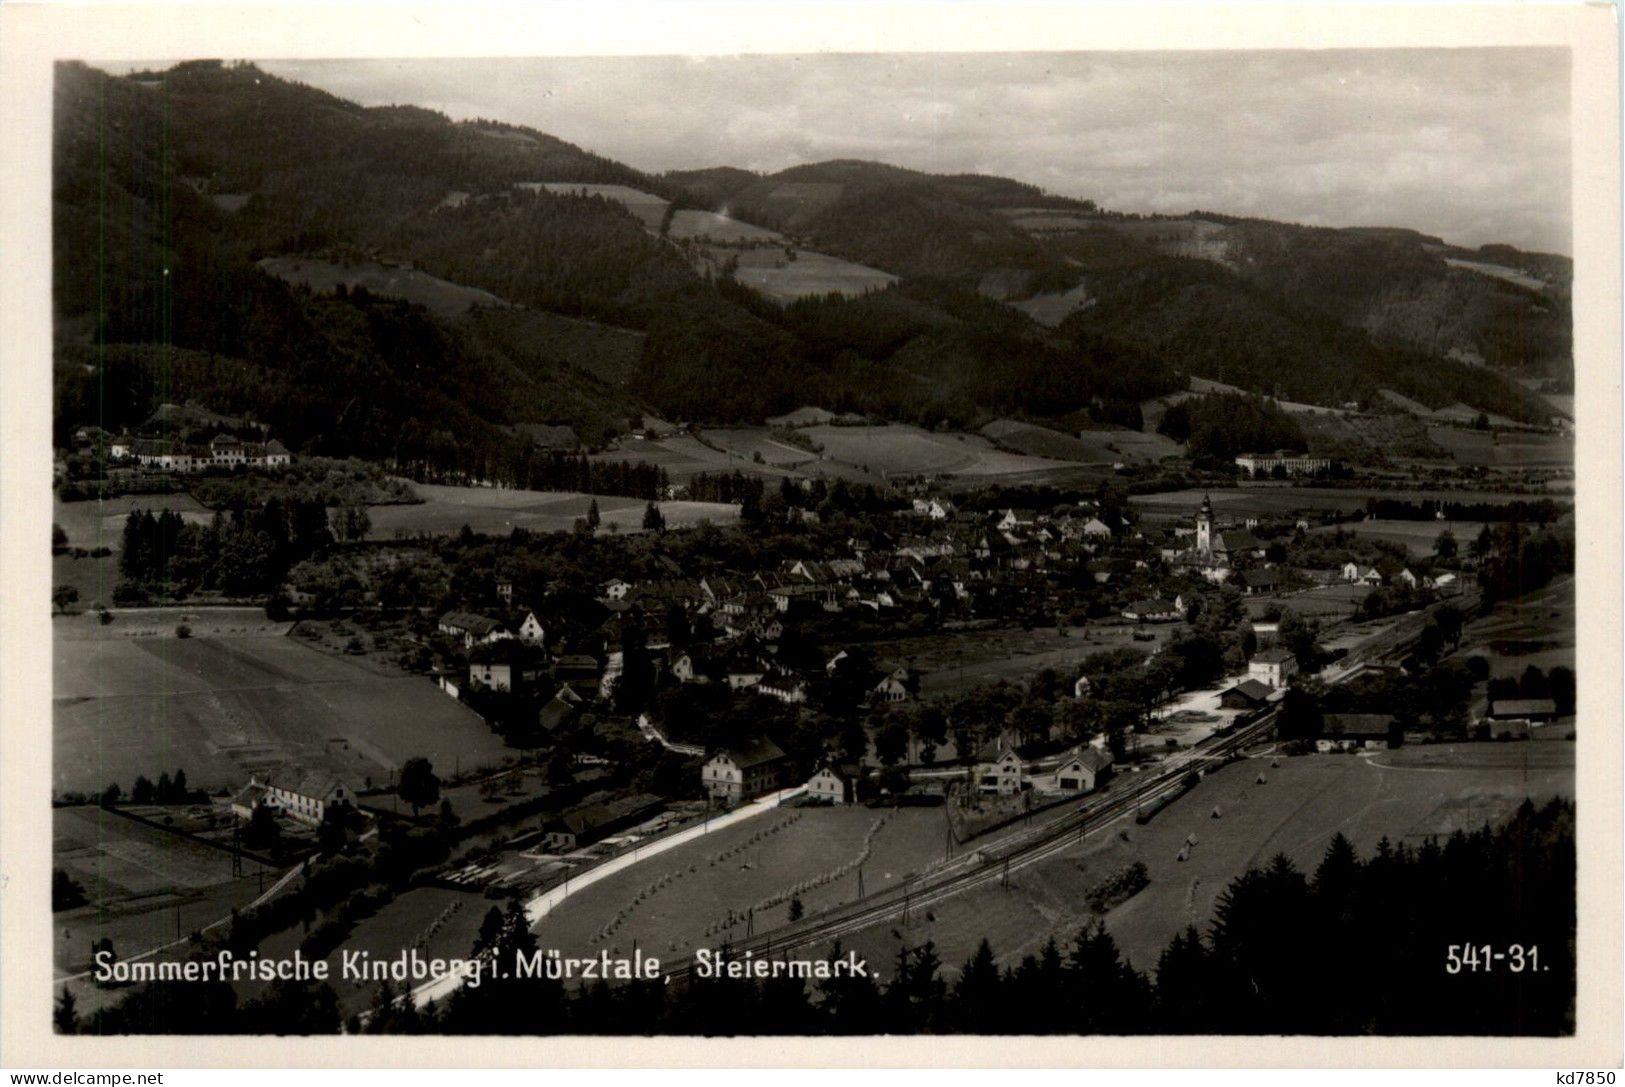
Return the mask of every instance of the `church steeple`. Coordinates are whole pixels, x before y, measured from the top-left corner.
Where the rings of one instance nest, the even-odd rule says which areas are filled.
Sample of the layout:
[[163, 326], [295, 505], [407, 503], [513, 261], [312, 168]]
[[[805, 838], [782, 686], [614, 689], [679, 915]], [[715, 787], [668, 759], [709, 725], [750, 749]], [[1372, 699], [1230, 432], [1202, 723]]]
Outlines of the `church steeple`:
[[1199, 554], [1205, 557], [1212, 555], [1212, 534], [1213, 516], [1210, 496], [1204, 493], [1204, 499], [1196, 520], [1196, 548]]

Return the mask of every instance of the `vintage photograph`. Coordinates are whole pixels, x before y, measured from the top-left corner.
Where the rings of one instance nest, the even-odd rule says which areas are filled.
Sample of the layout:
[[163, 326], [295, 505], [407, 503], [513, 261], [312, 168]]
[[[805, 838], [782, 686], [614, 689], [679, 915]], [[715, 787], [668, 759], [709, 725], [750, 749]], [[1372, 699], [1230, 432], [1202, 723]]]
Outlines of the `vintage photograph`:
[[58, 1035], [1021, 1035], [1574, 1036], [1578, 1003], [1576, 752], [1601, 722], [1579, 715], [1572, 64], [1567, 47], [280, 59], [275, 56], [56, 62], [51, 113], [50, 999]]

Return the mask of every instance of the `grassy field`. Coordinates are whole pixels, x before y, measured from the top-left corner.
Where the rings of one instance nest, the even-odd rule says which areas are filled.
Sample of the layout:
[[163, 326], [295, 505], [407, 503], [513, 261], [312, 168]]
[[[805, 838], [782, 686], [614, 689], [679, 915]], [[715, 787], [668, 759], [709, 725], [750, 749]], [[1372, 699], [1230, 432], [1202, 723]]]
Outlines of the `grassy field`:
[[503, 301], [489, 292], [444, 280], [411, 268], [384, 265], [373, 262], [339, 263], [304, 257], [269, 257], [258, 262], [258, 266], [269, 275], [320, 292], [331, 292], [341, 284], [349, 288], [362, 287], [372, 294], [421, 305], [439, 317], [457, 317], [477, 305], [505, 305]]
[[1490, 615], [1469, 623], [1464, 635], [1464, 642], [1482, 647], [1489, 661], [1492, 677], [1519, 676], [1530, 664], [1545, 670], [1559, 665], [1574, 669], [1577, 662], [1577, 604], [1574, 578], [1566, 577], [1522, 598], [1497, 603]]
[[418, 677], [386, 676], [297, 643], [297, 639], [261, 634], [175, 638], [172, 626], [138, 634], [123, 614], [105, 628], [89, 615], [54, 620], [53, 786], [58, 792], [98, 790], [115, 781], [127, 791], [137, 776], [184, 768], [194, 787], [240, 786], [252, 771], [290, 762], [339, 774], [355, 788], [384, 783], [406, 758], [424, 754], [439, 767], [499, 765], [511, 753], [477, 716]]
[[1091, 301], [1086, 284], [1080, 284], [1066, 291], [1036, 295], [1026, 299], [1009, 303], [1014, 307], [1021, 310], [1037, 322], [1051, 328], [1057, 327], [1071, 314], [1087, 306]]
[[933, 474], [972, 477], [1016, 476], [1068, 467], [1067, 462], [999, 451], [983, 436], [958, 433], [933, 432], [905, 424], [889, 424], [882, 426], [849, 427], [824, 425], [802, 428], [809, 439], [824, 447], [826, 458], [843, 462], [882, 477], [917, 474]]
[[[902, 941], [914, 946], [931, 938], [949, 969], [957, 970], [985, 935], [1005, 964], [1037, 951], [1052, 933], [1064, 949], [1091, 917], [1082, 903], [1085, 893], [1137, 860], [1148, 865], [1151, 885], [1107, 915], [1106, 923], [1126, 957], [1140, 970], [1152, 970], [1167, 941], [1190, 924], [1206, 930], [1217, 894], [1250, 866], [1266, 864], [1279, 852], [1311, 872], [1332, 836], [1341, 830], [1367, 858], [1381, 837], [1417, 846], [1427, 835], [1441, 835], [1507, 817], [1523, 799], [1574, 795], [1574, 746], [1561, 742], [1408, 748], [1372, 756], [1309, 756], [1282, 759], [1278, 768], [1268, 758], [1248, 760], [1222, 768], [1144, 828], [1127, 819], [1086, 840], [1082, 847], [1012, 874], [1009, 889], [976, 889], [920, 912], [907, 928], [894, 921], [844, 941], [887, 973]], [[1190, 834], [1198, 840], [1183, 863], [1176, 857]]]
[[1420, 521], [1373, 518], [1364, 521], [1335, 526], [1317, 526], [1310, 531], [1316, 533], [1334, 533], [1341, 529], [1356, 537], [1373, 541], [1383, 541], [1403, 546], [1414, 556], [1423, 556], [1433, 554], [1435, 542], [1442, 531], [1448, 528], [1454, 535], [1459, 546], [1464, 547], [1477, 537], [1483, 526], [1482, 522], [1460, 521]]
[[[855, 862], [869, 846], [862, 870], [866, 893], [897, 885], [906, 875], [917, 874], [944, 855], [945, 823], [941, 809], [876, 810], [863, 807], [791, 808], [771, 812], [698, 839], [602, 881], [569, 898], [539, 923], [539, 943], [567, 953], [629, 952], [634, 940], [647, 954], [670, 958], [745, 935], [745, 915], [751, 908], [805, 881], [816, 881]], [[857, 869], [852, 867], [839, 876], [799, 893], [808, 914], [857, 897]], [[757, 910], [755, 923], [758, 930], [787, 923], [787, 902]], [[600, 935], [620, 912], [624, 918], [610, 936]], [[658, 891], [649, 888], [664, 877], [671, 877]]]
[[[1125, 624], [1097, 624], [1067, 628], [1064, 636], [1052, 627], [1021, 631], [1004, 629], [946, 632], [872, 643], [870, 647], [883, 667], [905, 666], [921, 670], [921, 697], [929, 698], [945, 697], [985, 683], [1028, 678], [1044, 668], [1054, 668], [1069, 680], [1074, 678], [1083, 659], [1094, 652], [1126, 646], [1137, 647], [1148, 654], [1180, 624], [1141, 628]], [[1155, 641], [1133, 642], [1132, 633], [1142, 630], [1153, 634]]]
[[869, 290], [883, 288], [897, 281], [897, 277], [886, 272], [809, 250], [797, 250], [793, 261], [779, 248], [762, 249], [712, 249], [712, 261], [738, 257], [735, 279], [769, 297], [782, 301], [827, 294], [859, 295]]
[[524, 182], [515, 186], [532, 190], [543, 190], [556, 195], [577, 195], [598, 196], [619, 203], [640, 220], [649, 231], [658, 232], [663, 222], [668, 202], [664, 198], [617, 184], [592, 184], [573, 182]]
[[78, 607], [87, 608], [97, 603], [111, 604], [113, 591], [119, 582], [118, 557], [126, 518], [132, 510], [176, 511], [189, 523], [207, 524], [214, 514], [188, 494], [122, 496], [113, 499], [64, 502], [58, 497], [53, 498], [53, 520], [67, 534], [69, 547], [90, 550], [105, 547], [111, 549], [112, 555], [96, 558], [75, 558], [70, 554], [52, 556], [52, 579], [54, 585], [71, 585], [80, 591]]
[[1001, 419], [982, 427], [981, 433], [1005, 448], [1025, 455], [1090, 464], [1112, 465], [1118, 463], [1154, 462], [1182, 452], [1178, 444], [1160, 435], [1127, 430], [1084, 431], [1075, 436], [1017, 420]]
[[1450, 426], [1431, 426], [1426, 429], [1428, 437], [1447, 452], [1457, 464], [1507, 468], [1530, 467], [1571, 467], [1576, 460], [1573, 435], [1538, 433], [1519, 431], [1482, 431]]
[[683, 209], [673, 213], [668, 236], [678, 239], [706, 240], [721, 243], [748, 241], [784, 241], [783, 236], [774, 231], [737, 220], [722, 214], [700, 210]]
[[[371, 539], [387, 540], [424, 533], [434, 535], [458, 533], [465, 524], [477, 533], [507, 534], [517, 527], [539, 532], [568, 531], [588, 510], [595, 497], [577, 493], [415, 484], [415, 488], [424, 501], [415, 505], [370, 507]], [[726, 504], [679, 501], [658, 503], [670, 527], [684, 527], [706, 521], [722, 525], [737, 519], [738, 507]], [[647, 503], [643, 500], [612, 496], [596, 496], [604, 529], [613, 524], [622, 532], [640, 531]]]
[[64, 870], [82, 886], [90, 904], [53, 914], [54, 959], [59, 972], [70, 973], [90, 968], [92, 943], [110, 937], [118, 954], [131, 955], [177, 938], [213, 922], [253, 900], [281, 874], [244, 857], [242, 877], [232, 877], [230, 856], [225, 852], [93, 807], [61, 807], [52, 810], [53, 866]]
[[1276, 517], [1299, 512], [1314, 514], [1336, 511], [1352, 514], [1364, 509], [1368, 497], [1417, 502], [1428, 500], [1464, 503], [1501, 503], [1532, 500], [1532, 496], [1491, 490], [1386, 489], [1382, 488], [1357, 489], [1305, 486], [1273, 486], [1268, 484], [1234, 488], [1190, 489], [1132, 496], [1130, 500], [1136, 509], [1152, 521], [1186, 520], [1194, 516], [1205, 496], [1210, 497], [1216, 514], [1221, 518]]

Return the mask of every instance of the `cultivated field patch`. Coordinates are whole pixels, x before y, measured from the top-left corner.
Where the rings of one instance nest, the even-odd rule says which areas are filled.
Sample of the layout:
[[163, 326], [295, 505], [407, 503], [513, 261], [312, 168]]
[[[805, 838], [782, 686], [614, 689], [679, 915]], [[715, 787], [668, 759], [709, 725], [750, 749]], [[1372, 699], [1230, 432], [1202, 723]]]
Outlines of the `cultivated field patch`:
[[441, 768], [497, 766], [511, 753], [477, 716], [420, 677], [382, 675], [282, 637], [129, 637], [116, 633], [119, 620], [88, 638], [65, 637], [67, 623], [58, 619], [54, 642], [53, 788], [57, 791], [98, 791], [114, 781], [128, 792], [136, 777], [184, 768], [194, 788], [241, 787], [252, 772], [287, 764], [336, 773], [356, 789], [384, 784], [405, 759], [423, 754]]
[[661, 197], [618, 184], [592, 184], [573, 182], [519, 182], [516, 187], [536, 191], [541, 190], [556, 195], [573, 195], [598, 196], [620, 204], [640, 220], [649, 231], [658, 232], [664, 219], [669, 202]]
[[[572, 896], [544, 918], [536, 930], [543, 946], [595, 954], [607, 947], [629, 953], [633, 940], [645, 953], [669, 959], [691, 954], [696, 947], [716, 947], [745, 935], [752, 909], [802, 884], [816, 884], [796, 893], [808, 914], [857, 898], [858, 870], [848, 864], [862, 856], [862, 877], [866, 894], [894, 886], [942, 858], [946, 839], [941, 809], [871, 809], [860, 805], [828, 808], [782, 808], [703, 837], [629, 868]], [[790, 906], [785, 899], [755, 912], [755, 931], [786, 925]], [[607, 940], [600, 934], [619, 913], [623, 918]], [[667, 885], [651, 893], [664, 876]]]
[[932, 939], [950, 970], [965, 962], [985, 935], [1005, 964], [1037, 951], [1052, 934], [1064, 951], [1091, 916], [1081, 903], [1089, 890], [1137, 860], [1148, 865], [1150, 886], [1108, 913], [1105, 924], [1135, 968], [1151, 971], [1169, 940], [1190, 925], [1203, 932], [1211, 922], [1215, 899], [1234, 878], [1284, 852], [1301, 870], [1313, 872], [1332, 836], [1342, 831], [1367, 858], [1381, 838], [1418, 846], [1424, 838], [1508, 816], [1525, 797], [1541, 800], [1574, 793], [1574, 748], [1563, 742], [1408, 748], [1370, 756], [1336, 755], [1250, 759], [1222, 768], [1143, 828], [1128, 818], [1087, 839], [1081, 848], [1011, 874], [1008, 890], [995, 883], [915, 912], [908, 927], [892, 921], [844, 941], [875, 964], [889, 964], [904, 941], [911, 947]]
[[[603, 525], [616, 524], [618, 532], [640, 531], [647, 504], [644, 500], [618, 496], [592, 496], [579, 493], [417, 484], [415, 488], [423, 500], [420, 504], [370, 507], [370, 539], [391, 540], [423, 534], [440, 535], [459, 533], [465, 524], [476, 533], [506, 535], [516, 527], [537, 532], [569, 531], [596, 499]], [[658, 503], [669, 527], [684, 527], [706, 521], [721, 525], [737, 520], [738, 508], [730, 504], [680, 501]], [[639, 442], [639, 453], [660, 443]]]
[[399, 299], [422, 306], [439, 317], [457, 317], [477, 305], [499, 306], [507, 303], [488, 291], [447, 281], [412, 268], [373, 262], [340, 263], [305, 257], [269, 257], [258, 262], [258, 267], [272, 276], [320, 292], [331, 292], [341, 285], [349, 289], [360, 287], [375, 295]]

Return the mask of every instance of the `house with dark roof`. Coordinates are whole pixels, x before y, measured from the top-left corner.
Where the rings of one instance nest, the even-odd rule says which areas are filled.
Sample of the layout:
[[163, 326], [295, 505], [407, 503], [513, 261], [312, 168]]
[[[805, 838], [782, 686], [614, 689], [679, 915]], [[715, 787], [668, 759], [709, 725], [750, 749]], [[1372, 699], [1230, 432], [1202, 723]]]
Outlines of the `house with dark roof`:
[[1114, 759], [1109, 751], [1091, 746], [1085, 746], [1075, 750], [1056, 770], [1056, 788], [1062, 792], [1089, 792], [1099, 786], [1110, 773]]
[[1524, 721], [1531, 725], [1537, 726], [1548, 723], [1557, 718], [1557, 709], [1554, 699], [1502, 699], [1489, 702], [1487, 718], [1491, 723], [1514, 721]]
[[1325, 714], [1323, 720], [1322, 736], [1316, 741], [1317, 751], [1325, 753], [1336, 751], [1385, 750], [1390, 747], [1390, 738], [1394, 720], [1393, 716], [1384, 714]]
[[1255, 679], [1249, 678], [1243, 680], [1220, 694], [1220, 707], [1228, 709], [1247, 710], [1259, 708], [1267, 702], [1271, 689], [1263, 683]]
[[330, 810], [354, 807], [354, 797], [341, 780], [329, 773], [305, 771], [297, 768], [287, 767], [267, 773], [256, 773], [251, 776], [249, 785], [234, 798], [231, 809], [242, 818], [251, 818], [255, 807], [267, 807], [275, 813], [312, 826], [320, 825]]
[[646, 820], [664, 810], [664, 800], [649, 793], [635, 795], [584, 805], [559, 814], [545, 824], [543, 842], [545, 848], [551, 851], [568, 852], [590, 845], [609, 835]]
[[855, 766], [830, 764], [826, 763], [806, 783], [806, 796], [813, 801], [835, 805], [856, 803], [859, 772]]
[[780, 787], [788, 768], [788, 757], [772, 740], [761, 738], [750, 742], [720, 749], [701, 767], [702, 784], [708, 797], [714, 801], [729, 805], [751, 799]]
[[501, 621], [471, 612], [452, 611], [444, 614], [439, 621], [438, 628], [441, 633], [462, 641], [465, 649], [471, 649], [477, 644], [493, 642], [513, 637]]
[[1272, 648], [1257, 653], [1249, 663], [1249, 677], [1262, 683], [1273, 689], [1285, 686], [1290, 676], [1298, 672], [1295, 654], [1285, 648]]
[[1183, 618], [1183, 611], [1178, 602], [1170, 602], [1161, 598], [1135, 600], [1121, 611], [1122, 617], [1133, 622], [1152, 623], [1175, 622]]

